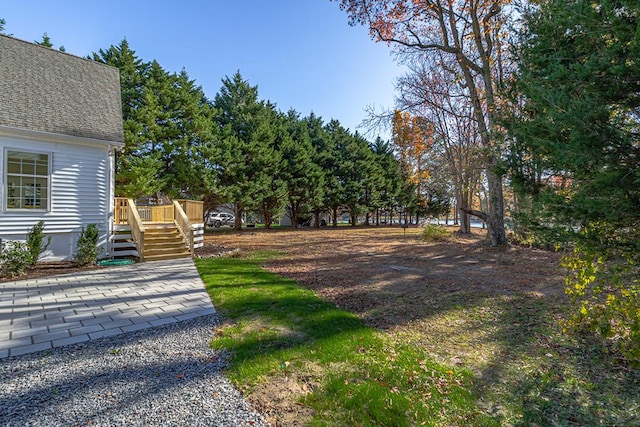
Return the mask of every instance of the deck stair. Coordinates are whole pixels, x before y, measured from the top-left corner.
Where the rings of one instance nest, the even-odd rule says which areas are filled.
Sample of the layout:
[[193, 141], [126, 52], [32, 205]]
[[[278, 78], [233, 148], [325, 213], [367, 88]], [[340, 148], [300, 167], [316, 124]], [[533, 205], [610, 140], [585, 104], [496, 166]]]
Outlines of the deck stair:
[[182, 258], [191, 256], [183, 238], [175, 224], [165, 223], [153, 223], [151, 224], [144, 224], [145, 229], [144, 246], [144, 257], [146, 261]]
[[126, 225], [116, 225], [111, 236], [111, 241], [110, 245], [111, 251], [111, 257], [115, 259], [121, 259], [135, 257], [140, 257], [133, 239], [130, 226]]
[[137, 257], [140, 262], [147, 261], [191, 257], [195, 249], [204, 246], [203, 202], [188, 200], [174, 200], [170, 204], [137, 206], [133, 199], [118, 197], [114, 199], [114, 216], [113, 231], [110, 237], [110, 254], [112, 258]]

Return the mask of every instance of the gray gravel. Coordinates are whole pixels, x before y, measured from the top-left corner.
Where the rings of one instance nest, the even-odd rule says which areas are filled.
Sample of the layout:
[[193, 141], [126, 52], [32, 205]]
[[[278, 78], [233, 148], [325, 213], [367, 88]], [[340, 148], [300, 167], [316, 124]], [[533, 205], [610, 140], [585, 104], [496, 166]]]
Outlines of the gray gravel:
[[37, 353], [0, 360], [0, 426], [267, 426], [263, 416], [250, 410], [240, 394], [222, 375], [221, 370], [225, 363], [224, 353], [210, 350], [209, 343], [218, 320], [216, 314], [172, 324]]

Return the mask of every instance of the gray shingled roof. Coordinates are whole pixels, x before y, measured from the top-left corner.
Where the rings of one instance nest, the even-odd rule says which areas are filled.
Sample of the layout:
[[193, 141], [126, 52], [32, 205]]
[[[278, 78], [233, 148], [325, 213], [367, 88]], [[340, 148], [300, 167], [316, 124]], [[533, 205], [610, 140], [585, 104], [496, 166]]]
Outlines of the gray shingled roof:
[[123, 134], [119, 73], [116, 68], [6, 36], [0, 35], [0, 125], [18, 128], [118, 142], [124, 142]]

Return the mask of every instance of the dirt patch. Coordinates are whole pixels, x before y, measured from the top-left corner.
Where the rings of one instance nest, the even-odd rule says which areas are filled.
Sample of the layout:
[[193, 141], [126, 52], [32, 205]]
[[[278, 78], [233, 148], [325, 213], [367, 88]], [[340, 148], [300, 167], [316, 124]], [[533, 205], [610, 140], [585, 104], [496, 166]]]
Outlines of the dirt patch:
[[230, 247], [209, 242], [199, 248], [195, 249], [195, 258], [207, 258], [223, 256], [232, 256], [240, 252], [239, 248]]
[[258, 411], [266, 416], [269, 423], [274, 427], [285, 426], [299, 426], [308, 425], [309, 420], [313, 417], [314, 411], [303, 403], [304, 397], [312, 392], [316, 386], [317, 380], [322, 373], [320, 367], [305, 367], [304, 371], [309, 373], [303, 377], [287, 374], [272, 376], [254, 387], [247, 394], [247, 401]]

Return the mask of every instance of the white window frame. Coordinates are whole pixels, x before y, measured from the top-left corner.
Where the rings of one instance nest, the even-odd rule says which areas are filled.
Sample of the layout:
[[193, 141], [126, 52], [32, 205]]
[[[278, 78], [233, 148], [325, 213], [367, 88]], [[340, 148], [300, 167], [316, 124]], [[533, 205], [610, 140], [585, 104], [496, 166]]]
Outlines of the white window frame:
[[[2, 160], [2, 166], [4, 170], [2, 178], [4, 182], [2, 187], [3, 191], [2, 198], [2, 204], [4, 212], [50, 212], [52, 203], [51, 197], [52, 163], [53, 153], [48, 151], [26, 150], [21, 148], [5, 147]], [[15, 176], [30, 177], [35, 178], [46, 179], [46, 195], [46, 206], [37, 208], [29, 208], [23, 207], [17, 208], [9, 207], [9, 176]], [[21, 174], [9, 173], [9, 152], [14, 153], [27, 153], [47, 156], [47, 175], [29, 174]]]

